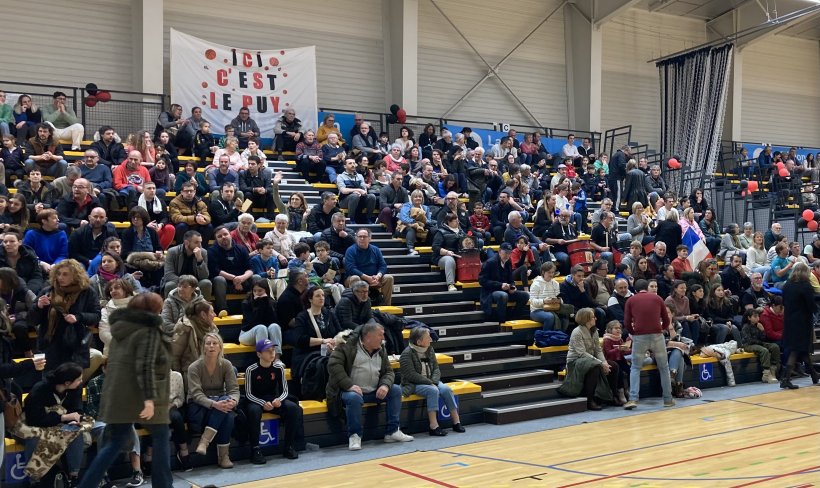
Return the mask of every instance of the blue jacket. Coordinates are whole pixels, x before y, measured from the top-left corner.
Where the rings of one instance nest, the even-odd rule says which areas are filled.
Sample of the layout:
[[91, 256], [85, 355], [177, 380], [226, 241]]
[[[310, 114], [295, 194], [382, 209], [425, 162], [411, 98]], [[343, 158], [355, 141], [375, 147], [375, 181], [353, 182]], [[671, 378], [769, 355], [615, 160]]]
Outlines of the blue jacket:
[[49, 232], [45, 232], [39, 229], [32, 229], [27, 231], [23, 240], [23, 244], [32, 248], [40, 260], [52, 265], [68, 258], [68, 239], [65, 231], [59, 230]]
[[263, 261], [263, 258], [257, 254], [250, 259], [250, 265], [252, 270], [255, 275], [265, 278], [268, 278], [267, 271], [272, 268], [277, 272], [280, 270], [278, 259], [272, 256], [266, 261]]
[[383, 275], [387, 274], [387, 265], [379, 248], [371, 244], [365, 249], [361, 249], [356, 243], [347, 249], [344, 258], [344, 265], [346, 276], [360, 276], [364, 274], [369, 276], [373, 276], [379, 273]]
[[[417, 222], [410, 215], [411, 208], [413, 208], [413, 204], [410, 202], [405, 202], [402, 206], [399, 212], [398, 219], [404, 223], [408, 225]], [[425, 212], [428, 225], [433, 223], [432, 218], [430, 210], [428, 206], [422, 204], [422, 208]]]
[[500, 256], [496, 254], [485, 262], [482, 266], [479, 276], [479, 281], [481, 288], [481, 300], [489, 298], [493, 292], [502, 290], [503, 283], [514, 284], [512, 273], [512, 264], [509, 258], [502, 268], [500, 261]]

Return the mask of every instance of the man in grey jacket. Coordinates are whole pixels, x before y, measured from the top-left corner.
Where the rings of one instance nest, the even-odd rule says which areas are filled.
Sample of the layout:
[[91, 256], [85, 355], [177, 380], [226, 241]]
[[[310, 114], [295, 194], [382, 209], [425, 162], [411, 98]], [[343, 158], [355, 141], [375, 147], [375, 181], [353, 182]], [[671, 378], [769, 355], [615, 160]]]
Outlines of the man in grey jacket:
[[202, 237], [199, 232], [191, 230], [185, 233], [182, 244], [169, 248], [167, 254], [165, 262], [165, 271], [162, 281], [164, 296], [168, 296], [171, 290], [176, 288], [180, 275], [192, 275], [197, 279], [199, 288], [205, 297], [212, 300], [212, 282], [208, 279], [209, 273], [206, 250], [202, 248]]

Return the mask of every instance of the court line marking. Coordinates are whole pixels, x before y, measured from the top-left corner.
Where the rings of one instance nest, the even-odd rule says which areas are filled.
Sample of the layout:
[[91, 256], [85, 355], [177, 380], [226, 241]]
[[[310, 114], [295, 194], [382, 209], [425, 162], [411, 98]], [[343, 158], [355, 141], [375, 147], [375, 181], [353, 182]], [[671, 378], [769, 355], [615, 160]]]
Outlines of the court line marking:
[[735, 485], [731, 488], [740, 488], [749, 486], [769, 481], [785, 478], [791, 476], [802, 474], [816, 469], [820, 468], [820, 465], [818, 465], [791, 472], [778, 475], [754, 481], [739, 485]]
[[783, 408], [765, 404], [761, 403], [754, 403], [746, 401], [733, 399], [729, 399], [729, 401], [749, 405], [765, 408], [777, 410], [790, 413], [800, 414], [808, 416], [816, 417], [820, 415], [811, 413], [793, 410]]
[[[809, 433], [762, 443], [755, 444], [734, 449], [712, 453], [680, 460], [668, 463], [645, 467], [625, 472], [573, 483], [559, 486], [558, 488], [567, 488], [610, 479], [617, 478], [627, 475], [676, 465], [688, 462], [695, 461], [705, 458], [718, 456], [748, 450], [803, 438], [818, 435], [820, 431]], [[801, 471], [807, 471], [815, 467], [811, 467]], [[774, 479], [782, 475], [777, 475]]]
[[457, 486], [446, 483], [426, 476], [403, 469], [389, 464], [384, 463], [380, 463], [379, 465], [386, 468], [391, 469], [396, 471], [431, 483], [448, 488], [458, 488]]

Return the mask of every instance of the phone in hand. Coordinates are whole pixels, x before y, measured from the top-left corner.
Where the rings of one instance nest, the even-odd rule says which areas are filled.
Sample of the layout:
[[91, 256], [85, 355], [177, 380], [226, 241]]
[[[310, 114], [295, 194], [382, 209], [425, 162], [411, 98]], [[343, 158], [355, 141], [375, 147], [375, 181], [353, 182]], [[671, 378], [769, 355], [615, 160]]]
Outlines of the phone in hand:
[[68, 432], [76, 432], [80, 431], [81, 427], [79, 424], [65, 424], [61, 426], [61, 431]]

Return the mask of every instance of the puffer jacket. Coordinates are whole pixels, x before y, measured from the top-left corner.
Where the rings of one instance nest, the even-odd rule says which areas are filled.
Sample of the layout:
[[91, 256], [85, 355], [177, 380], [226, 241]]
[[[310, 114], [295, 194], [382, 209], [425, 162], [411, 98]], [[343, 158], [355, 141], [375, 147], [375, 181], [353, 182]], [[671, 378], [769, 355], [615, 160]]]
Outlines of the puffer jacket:
[[174, 224], [184, 223], [188, 225], [198, 225], [195, 220], [197, 213], [204, 215], [206, 219], [205, 225], [210, 224], [211, 218], [206, 203], [200, 199], [195, 197], [190, 203], [184, 201], [181, 196], [176, 196], [169, 205], [168, 211], [171, 222]]
[[187, 307], [199, 302], [205, 300], [199, 288], [195, 289], [191, 300], [187, 302], [182, 299], [178, 293], [178, 289], [174, 288], [168, 295], [164, 302], [161, 314], [165, 330], [173, 331], [176, 325], [185, 315], [185, 311]]

